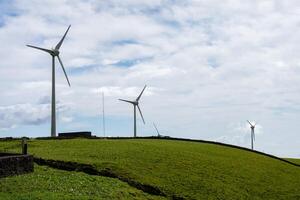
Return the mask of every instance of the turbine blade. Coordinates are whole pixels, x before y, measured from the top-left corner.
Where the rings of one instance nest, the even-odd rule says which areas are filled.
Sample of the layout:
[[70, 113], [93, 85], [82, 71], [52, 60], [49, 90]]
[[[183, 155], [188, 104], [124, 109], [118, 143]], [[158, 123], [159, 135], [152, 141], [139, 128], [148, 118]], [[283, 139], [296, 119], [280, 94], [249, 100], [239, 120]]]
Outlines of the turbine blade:
[[140, 101], [139, 100], [141, 97], [146, 87], [146, 84], [138, 97], [137, 97], [136, 101]]
[[156, 123], [153, 123], [154, 127], [155, 127], [156, 131], [158, 134], [159, 136], [160, 134], [155, 124]]
[[27, 45], [25, 46], [33, 48], [44, 51], [51, 54], [53, 52], [51, 50], [47, 49], [34, 46], [30, 45]]
[[249, 120], [246, 121], [251, 125], [249, 126], [253, 126]]
[[62, 38], [56, 46], [55, 49], [58, 50], [59, 50], [65, 38], [65, 37], [67, 34], [71, 26], [70, 24]]
[[134, 102], [128, 100], [120, 99], [118, 100], [123, 101], [129, 103], [134, 104]]
[[144, 124], [145, 124], [144, 117], [143, 116], [140, 108], [139, 105], [137, 105], [138, 109]]
[[255, 142], [255, 134], [253, 130], [253, 139]]
[[70, 88], [70, 83], [66, 72], [62, 62], [59, 56], [57, 56], [58, 59], [60, 63], [66, 78], [69, 86]]

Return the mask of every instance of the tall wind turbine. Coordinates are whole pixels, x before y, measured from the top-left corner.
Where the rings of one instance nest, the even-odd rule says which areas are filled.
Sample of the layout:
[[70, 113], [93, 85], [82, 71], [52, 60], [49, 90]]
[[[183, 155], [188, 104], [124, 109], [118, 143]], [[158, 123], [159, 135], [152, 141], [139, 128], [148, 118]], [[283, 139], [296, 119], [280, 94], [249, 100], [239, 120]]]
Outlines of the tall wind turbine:
[[144, 124], [145, 124], [145, 123], [141, 110], [139, 106], [139, 101], [146, 87], [146, 84], [143, 89], [139, 95], [136, 99], [136, 100], [133, 101], [121, 99], [118, 100], [123, 101], [129, 103], [131, 103], [134, 107], [134, 137], [136, 137], [137, 136], [136, 131], [137, 133], [136, 122], [136, 106], [138, 109], [140, 114]]
[[60, 53], [60, 51], [59, 50], [69, 30], [71, 26], [70, 24], [62, 38], [56, 46], [57, 47], [49, 49], [41, 48], [36, 46], [28, 45], [26, 46], [33, 48], [49, 53], [52, 57], [52, 91], [51, 110], [51, 137], [56, 137], [56, 111], [55, 92], [55, 57], [57, 57], [60, 64], [64, 73], [69, 86], [70, 86], [70, 83], [64, 67], [61, 59], [59, 55]]
[[160, 137], [161, 136], [157, 128], [155, 123], [153, 123], [153, 125], [158, 135], [156, 136]]
[[251, 148], [253, 151], [253, 143], [255, 139], [255, 135], [254, 131], [256, 124], [253, 125], [249, 120], [246, 121], [250, 124], [251, 132]]

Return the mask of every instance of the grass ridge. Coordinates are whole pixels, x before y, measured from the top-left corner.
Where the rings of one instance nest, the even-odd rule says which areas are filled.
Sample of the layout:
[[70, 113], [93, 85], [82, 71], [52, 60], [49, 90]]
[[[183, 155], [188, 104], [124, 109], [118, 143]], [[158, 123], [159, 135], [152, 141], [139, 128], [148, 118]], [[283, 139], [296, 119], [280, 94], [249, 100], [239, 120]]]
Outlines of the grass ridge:
[[[94, 139], [99, 140], [103, 139], [120, 140], [125, 139], [123, 140], [132, 139], [153, 139], [164, 140], [177, 141], [194, 142], [198, 142], [203, 143], [212, 144], [234, 148], [247, 151], [250, 152], [255, 153], [279, 160], [297, 167], [300, 167], [300, 164], [291, 161], [283, 158], [278, 157], [274, 155], [255, 150], [250, 149], [245, 147], [220, 142], [205, 140], [198, 139], [180, 138], [164, 136], [160, 137], [156, 136], [134, 137], [101, 137], [94, 136], [90, 137], [38, 137], [33, 139], [40, 140], [61, 140], [80, 139], [78, 138], [87, 139]], [[10, 137], [8, 138], [0, 138], [0, 141], [5, 141], [18, 140], [21, 138], [14, 138]]]
[[[212, 144], [229, 147], [234, 148], [241, 150], [243, 150], [254, 153], [269, 157], [275, 159], [279, 160], [297, 167], [300, 167], [300, 164], [296, 163], [293, 162], [283, 158], [278, 157], [274, 155], [255, 150], [250, 149], [245, 147], [229, 144], [213, 141], [197, 139], [180, 138], [170, 137], [159, 137], [155, 136], [137, 137], [98, 137], [95, 136], [91, 137], [83, 137], [81, 138], [88, 139], [99, 139], [99, 140], [103, 139], [120, 140], [125, 139], [123, 140], [132, 139], [151, 139], [166, 140], [177, 141], [194, 142], [198, 142], [203, 143]], [[55, 137], [57, 138], [49, 137], [40, 137], [35, 139], [44, 140], [54, 140], [52, 139], [60, 140], [73, 139], [77, 139], [81, 137]]]
[[196, 142], [212, 144], [223, 146], [225, 146], [238, 149], [243, 150], [254, 153], [262, 155], [275, 159], [279, 160], [297, 167], [300, 167], [300, 164], [295, 163], [283, 158], [281, 158], [271, 154], [269, 154], [255, 150], [250, 149], [245, 147], [229, 144], [218, 142], [205, 140], [195, 139], [179, 138], [167, 137], [163, 138], [165, 137], [138, 137], [132, 139], [155, 139], [172, 140], [179, 141], [192, 142]]

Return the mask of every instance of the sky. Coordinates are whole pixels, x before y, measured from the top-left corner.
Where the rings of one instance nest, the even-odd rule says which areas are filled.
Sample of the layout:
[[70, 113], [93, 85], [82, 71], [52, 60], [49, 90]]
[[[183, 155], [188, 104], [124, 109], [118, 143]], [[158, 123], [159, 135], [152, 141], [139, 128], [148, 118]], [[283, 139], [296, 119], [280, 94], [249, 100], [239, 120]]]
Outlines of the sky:
[[279, 156], [300, 158], [300, 55], [300, 2], [296, 0], [153, 0], [149, 1], [135, 0], [110, 0], [106, 1], [86, 0], [0, 0], [0, 131], [0, 137], [15, 137], [26, 136], [31, 137], [50, 136], [51, 58], [48, 54], [25, 46], [29, 44], [49, 48], [55, 47], [67, 28], [71, 24], [70, 30], [61, 48], [60, 54], [72, 86], [67, 85], [61, 66], [56, 65], [57, 132], [78, 131], [91, 131], [94, 135], [103, 136], [102, 125], [102, 91], [105, 96], [106, 136], [133, 136], [133, 106], [117, 100], [121, 98], [134, 100], [145, 85], [148, 85], [139, 103], [147, 124], [137, 115], [137, 127], [139, 136], [157, 135], [152, 123], [155, 122], [161, 134], [176, 137], [208, 140], [222, 142], [250, 148], [250, 128], [246, 120], [257, 123], [254, 147], [258, 150]]

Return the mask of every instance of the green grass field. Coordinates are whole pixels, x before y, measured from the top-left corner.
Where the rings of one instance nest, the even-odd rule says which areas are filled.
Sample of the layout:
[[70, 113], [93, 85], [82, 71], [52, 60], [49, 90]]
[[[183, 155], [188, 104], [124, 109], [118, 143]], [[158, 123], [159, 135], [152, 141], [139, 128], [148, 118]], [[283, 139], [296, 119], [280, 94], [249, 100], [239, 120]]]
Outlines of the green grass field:
[[[174, 195], [188, 199], [294, 199], [300, 199], [300, 168], [265, 156], [250, 152], [228, 147], [218, 145], [194, 142], [146, 139], [108, 140], [71, 139], [73, 140], [35, 140], [29, 141], [29, 153], [42, 158], [69, 161], [74, 161], [93, 165], [99, 169], [108, 169], [116, 173], [145, 184], [156, 186], [170, 197]], [[19, 151], [20, 147], [16, 141], [10, 142], [0, 142], [0, 150], [9, 151]]]
[[151, 196], [140, 191], [132, 187], [127, 184], [115, 179], [98, 176], [92, 176], [77, 172], [70, 172], [52, 169], [47, 167], [35, 165], [35, 169], [34, 173], [0, 179], [0, 199], [11, 200], [39, 199], [43, 200], [52, 199], [70, 200], [77, 199], [129, 199], [127, 200], [136, 199], [163, 199], [156, 196]]

